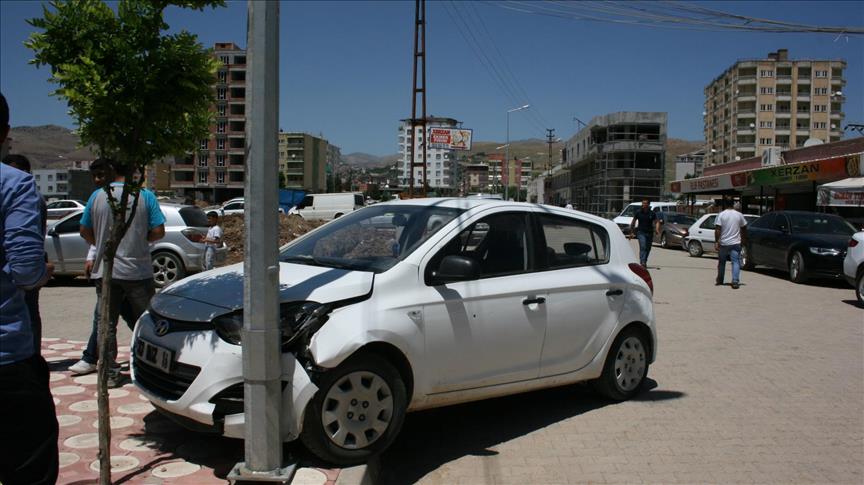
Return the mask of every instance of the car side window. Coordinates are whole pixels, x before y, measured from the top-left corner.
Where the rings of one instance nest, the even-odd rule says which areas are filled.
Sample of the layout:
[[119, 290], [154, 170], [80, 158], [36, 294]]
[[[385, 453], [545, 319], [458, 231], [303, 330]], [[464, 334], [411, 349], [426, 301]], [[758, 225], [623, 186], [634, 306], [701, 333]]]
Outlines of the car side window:
[[715, 224], [716, 219], [716, 215], [711, 215], [713, 216], [710, 216], [702, 223], [700, 227], [703, 229], [711, 230], [715, 229], [716, 225]]
[[789, 230], [789, 223], [785, 215], [777, 214], [772, 226], [772, 229], [779, 231], [784, 231]]
[[56, 225], [54, 229], [57, 234], [79, 233], [80, 229], [80, 220], [83, 214], [76, 214], [76, 215]]
[[305, 208], [310, 207], [313, 205], [313, 197], [310, 195], [306, 195], [302, 200], [297, 206], [297, 209], [301, 209]]
[[465, 229], [447, 243], [429, 262], [427, 274], [437, 269], [444, 257], [452, 255], [460, 255], [475, 259], [480, 265], [480, 278], [487, 278], [527, 272], [532, 264], [529, 227], [526, 213], [500, 213], [484, 218]]
[[545, 251], [543, 252], [544, 266], [549, 269], [556, 269], [607, 263], [609, 242], [608, 233], [600, 226], [576, 219], [546, 214], [538, 216], [545, 244]]
[[235, 210], [242, 209], [243, 207], [242, 203], [236, 202], [235, 203], [231, 203], [225, 206], [224, 210]]

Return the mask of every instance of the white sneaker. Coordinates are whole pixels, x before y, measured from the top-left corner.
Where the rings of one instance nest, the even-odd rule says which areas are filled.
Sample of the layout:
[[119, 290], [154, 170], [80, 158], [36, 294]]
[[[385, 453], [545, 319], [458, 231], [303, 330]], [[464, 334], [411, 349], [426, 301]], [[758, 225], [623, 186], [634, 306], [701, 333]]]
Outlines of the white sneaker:
[[74, 374], [79, 375], [83, 375], [92, 373], [97, 370], [97, 364], [91, 364], [82, 359], [68, 368], [68, 370]]

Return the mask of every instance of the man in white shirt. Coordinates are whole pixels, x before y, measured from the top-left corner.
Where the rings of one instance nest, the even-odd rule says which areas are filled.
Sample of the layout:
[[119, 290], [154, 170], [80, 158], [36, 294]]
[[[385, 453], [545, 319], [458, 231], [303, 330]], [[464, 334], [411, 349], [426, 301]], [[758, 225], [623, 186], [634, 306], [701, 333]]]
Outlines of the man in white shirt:
[[734, 209], [732, 200], [723, 199], [723, 204], [724, 210], [717, 216], [715, 224], [715, 248], [718, 252], [718, 271], [715, 285], [719, 286], [723, 284], [725, 273], [725, 266], [727, 258], [732, 260], [732, 289], [739, 289], [741, 243], [746, 243], [746, 220], [741, 213]]

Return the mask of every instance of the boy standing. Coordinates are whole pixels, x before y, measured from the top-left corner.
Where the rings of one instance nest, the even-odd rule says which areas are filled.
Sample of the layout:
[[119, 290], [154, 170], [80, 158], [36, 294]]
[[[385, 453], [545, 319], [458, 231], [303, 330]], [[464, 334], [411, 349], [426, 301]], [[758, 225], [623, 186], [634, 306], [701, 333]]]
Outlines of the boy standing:
[[214, 211], [207, 212], [207, 220], [210, 227], [204, 240], [205, 244], [204, 263], [204, 271], [209, 270], [214, 268], [215, 260], [215, 253], [217, 248], [221, 247], [223, 234], [222, 228], [218, 224], [218, 213]]

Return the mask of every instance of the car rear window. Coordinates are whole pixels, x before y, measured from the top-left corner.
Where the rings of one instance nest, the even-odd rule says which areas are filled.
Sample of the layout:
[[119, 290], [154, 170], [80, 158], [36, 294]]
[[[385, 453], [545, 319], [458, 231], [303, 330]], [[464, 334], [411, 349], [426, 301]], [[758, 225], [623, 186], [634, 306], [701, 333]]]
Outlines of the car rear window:
[[365, 200], [363, 196], [355, 193], [354, 198], [354, 204], [360, 206], [364, 206], [365, 204]]
[[192, 227], [207, 227], [208, 225], [206, 214], [200, 208], [194, 207], [185, 207], [178, 210], [185, 224], [186, 225]]

